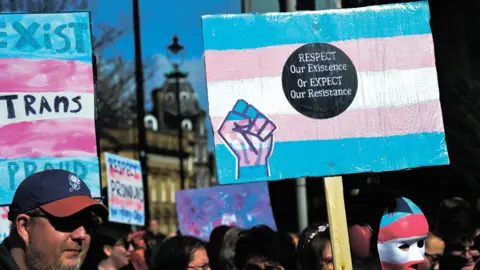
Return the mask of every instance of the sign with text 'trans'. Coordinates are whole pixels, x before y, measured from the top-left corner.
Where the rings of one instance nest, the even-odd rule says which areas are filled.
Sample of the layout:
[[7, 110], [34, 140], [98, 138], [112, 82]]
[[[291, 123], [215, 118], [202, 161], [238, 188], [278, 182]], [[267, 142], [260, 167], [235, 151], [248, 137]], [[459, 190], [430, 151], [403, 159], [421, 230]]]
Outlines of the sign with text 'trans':
[[233, 226], [246, 229], [261, 224], [266, 225], [275, 230], [276, 226], [271, 206], [268, 185], [265, 181], [260, 183], [249, 183], [237, 185], [219, 186], [208, 188], [177, 191], [176, 196], [176, 206], [180, 230], [182, 234], [197, 237], [207, 242], [213, 229], [221, 225]]
[[0, 14], [0, 191], [0, 205], [10, 204], [16, 188], [25, 177], [35, 172], [47, 169], [63, 169], [73, 172], [86, 182], [94, 197], [100, 198], [99, 164], [97, 155], [94, 110], [94, 91], [90, 13], [85, 12], [73, 13], [29, 14]]
[[449, 164], [440, 103], [433, 43], [429, 21], [430, 17], [428, 3], [424, 2], [379, 6], [347, 10], [335, 10], [310, 12], [230, 15], [210, 15], [202, 17], [209, 107], [209, 111], [214, 129], [216, 158], [219, 183], [224, 184], [313, 176], [329, 176], [353, 173], [390, 171], [417, 167]]
[[139, 161], [115, 155], [105, 152], [108, 192], [109, 221], [134, 225], [138, 225], [143, 226], [145, 222], [144, 189], [143, 187], [141, 166]]

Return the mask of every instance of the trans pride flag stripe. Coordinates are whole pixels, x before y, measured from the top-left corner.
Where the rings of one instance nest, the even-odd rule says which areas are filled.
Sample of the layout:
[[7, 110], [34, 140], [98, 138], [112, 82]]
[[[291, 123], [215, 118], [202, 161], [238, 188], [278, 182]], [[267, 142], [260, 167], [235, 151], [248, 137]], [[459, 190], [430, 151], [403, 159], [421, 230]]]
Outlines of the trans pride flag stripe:
[[0, 83], [2, 87], [0, 94], [0, 205], [9, 204], [16, 188], [25, 177], [34, 172], [46, 169], [66, 169], [75, 173], [87, 183], [94, 197], [100, 197], [99, 167], [97, 153], [95, 123], [94, 89], [90, 16], [89, 12], [71, 12], [51, 14], [2, 14], [0, 21]]
[[[434, 54], [434, 48], [429, 22], [430, 16], [427, 2], [417, 2], [347, 10], [336, 10], [320, 12], [305, 12], [290, 14], [240, 15], [211, 15], [203, 17], [203, 25], [206, 71], [210, 115], [215, 135], [215, 146], [219, 179], [222, 184], [283, 179], [304, 176], [324, 176], [353, 173], [386, 171], [448, 164], [449, 160], [446, 146]], [[282, 70], [289, 56], [297, 49], [306, 44], [315, 42], [328, 43], [337, 47], [351, 59], [358, 75], [358, 86], [355, 99], [345, 112], [333, 118], [319, 120], [304, 116], [291, 106], [283, 93], [282, 80]], [[245, 179], [235, 179], [237, 161], [228, 150], [226, 142], [219, 134], [220, 127], [238, 99], [243, 99], [264, 114], [276, 127], [274, 135], [274, 149], [269, 161], [270, 175]]]

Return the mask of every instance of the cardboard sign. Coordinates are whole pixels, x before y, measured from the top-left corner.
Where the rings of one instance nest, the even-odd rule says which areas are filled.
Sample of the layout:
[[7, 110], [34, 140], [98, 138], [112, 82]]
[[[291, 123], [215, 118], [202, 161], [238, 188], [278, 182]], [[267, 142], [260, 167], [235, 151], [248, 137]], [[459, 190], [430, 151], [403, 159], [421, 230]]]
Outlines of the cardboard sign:
[[143, 187], [141, 166], [139, 161], [126, 158], [108, 153], [105, 153], [108, 187], [109, 221], [128, 224], [144, 226], [145, 222], [144, 190]]
[[328, 176], [354, 173], [398, 170], [417, 167], [449, 164], [440, 103], [432, 37], [429, 23], [430, 15], [427, 1], [345, 10], [336, 10], [309, 12], [206, 16], [202, 16], [210, 118], [214, 128], [217, 169], [219, 182], [225, 184], [313, 176]]
[[178, 191], [176, 194], [176, 204], [181, 234], [194, 236], [208, 242], [212, 230], [221, 225], [226, 225], [247, 228], [262, 224], [267, 225], [276, 231], [276, 226], [271, 207], [267, 182], [227, 186], [220, 186], [209, 188]]
[[99, 167], [97, 155], [94, 115], [94, 92], [90, 14], [86, 12], [72, 13], [44, 14], [0, 14], [0, 21], [0, 110], [0, 205], [10, 204], [17, 187], [25, 177], [35, 172], [47, 169], [63, 169], [73, 172], [86, 182], [94, 197], [100, 197], [100, 188]]

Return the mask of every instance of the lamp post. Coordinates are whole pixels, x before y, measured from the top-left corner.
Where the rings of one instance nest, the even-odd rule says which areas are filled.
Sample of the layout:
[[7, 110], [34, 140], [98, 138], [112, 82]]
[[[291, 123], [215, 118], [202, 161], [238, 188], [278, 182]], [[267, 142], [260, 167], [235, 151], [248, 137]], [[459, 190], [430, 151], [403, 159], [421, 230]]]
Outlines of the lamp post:
[[[178, 117], [178, 131], [177, 138], [178, 136], [179, 165], [180, 177], [181, 185], [181, 190], [185, 189], [185, 177], [183, 157], [183, 133], [182, 120], [180, 98], [180, 79], [188, 77], [186, 73], [180, 71], [180, 66], [183, 62], [184, 56], [184, 47], [178, 43], [178, 38], [175, 34], [172, 44], [167, 47], [168, 51], [167, 57], [173, 66], [173, 71], [166, 74], [167, 79], [175, 79], [176, 100], [176, 104]], [[179, 57], [179, 59], [173, 60], [173, 57]]]
[[145, 111], [144, 102], [144, 80], [141, 45], [140, 28], [140, 21], [139, 0], [133, 0], [133, 21], [134, 25], [135, 59], [136, 83], [137, 115], [138, 137], [139, 160], [141, 164], [144, 193], [145, 224], [149, 224], [150, 214], [149, 202], [148, 175], [147, 145], [146, 138], [146, 132], [144, 122]]

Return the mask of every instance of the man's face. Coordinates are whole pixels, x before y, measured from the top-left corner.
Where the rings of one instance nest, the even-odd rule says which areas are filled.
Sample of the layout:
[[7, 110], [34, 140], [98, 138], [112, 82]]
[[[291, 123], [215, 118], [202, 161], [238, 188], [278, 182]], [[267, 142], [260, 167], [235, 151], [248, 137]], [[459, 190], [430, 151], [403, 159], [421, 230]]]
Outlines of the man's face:
[[27, 263], [32, 270], [74, 270], [79, 269], [84, 260], [90, 245], [91, 238], [90, 233], [94, 225], [90, 212], [83, 211], [70, 217], [65, 218], [41, 217], [33, 217], [35, 219], [28, 229], [29, 235], [26, 250], [26, 255]]
[[149, 227], [150, 231], [154, 233], [155, 235], [158, 231], [158, 222], [156, 220], [152, 220], [150, 221], [150, 225]]
[[465, 241], [458, 241], [455, 243], [448, 245], [447, 251], [445, 252], [447, 262], [450, 267], [455, 267], [456, 269], [467, 270], [473, 270], [480, 257], [480, 252], [476, 246], [474, 240], [469, 240]]

